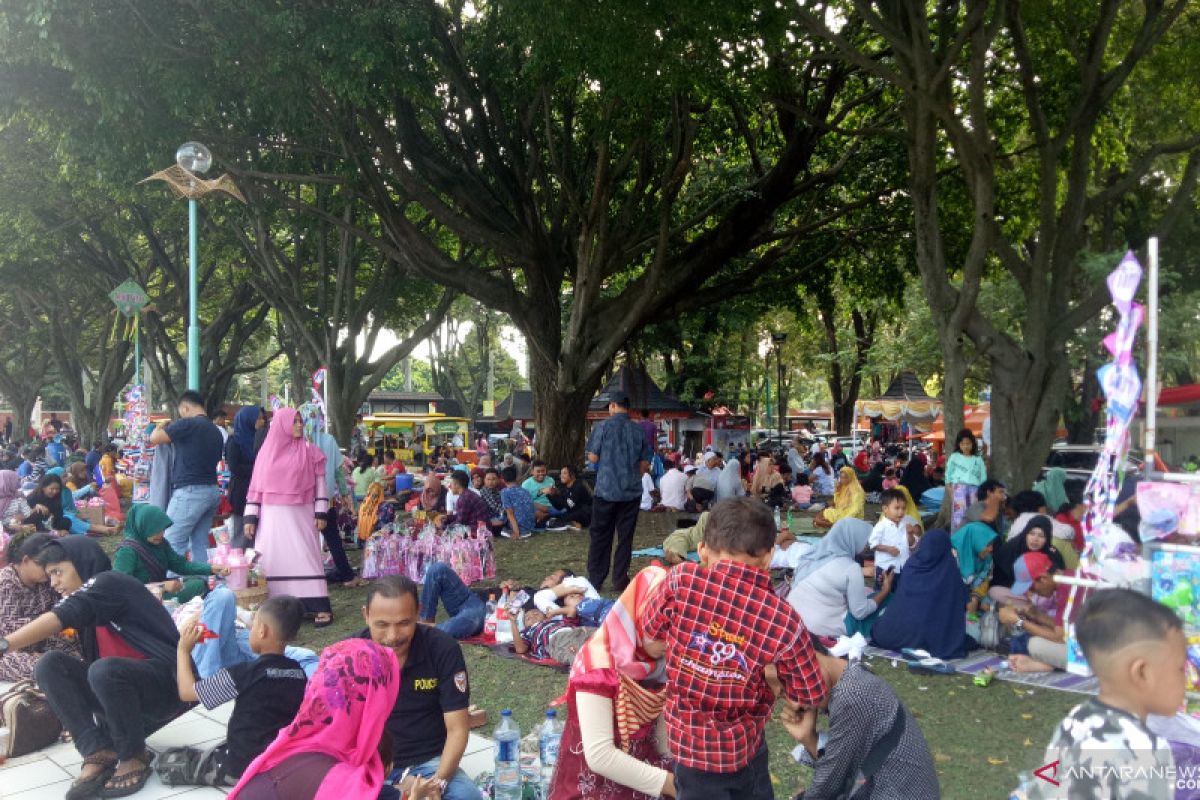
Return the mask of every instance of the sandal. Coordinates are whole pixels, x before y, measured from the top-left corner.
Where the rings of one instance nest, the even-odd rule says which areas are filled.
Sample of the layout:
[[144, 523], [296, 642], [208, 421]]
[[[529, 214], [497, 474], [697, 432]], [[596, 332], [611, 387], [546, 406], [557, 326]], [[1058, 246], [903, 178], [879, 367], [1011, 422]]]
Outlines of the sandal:
[[332, 614], [327, 612], [320, 612], [314, 616], [314, 628], [321, 628], [328, 627], [332, 622]]
[[101, 766], [101, 770], [86, 778], [81, 776], [74, 781], [65, 796], [66, 800], [84, 800], [95, 797], [97, 793], [106, 783], [115, 771], [117, 764], [117, 759], [113, 757], [94, 754], [84, 759], [82, 763], [85, 766]]
[[137, 793], [144, 787], [152, 772], [153, 754], [146, 750], [142, 755], [137, 758], [143, 765], [140, 769], [136, 769], [121, 776], [112, 775], [99, 791], [99, 798], [123, 798]]
[[355, 577], [348, 581], [342, 583], [342, 586], [346, 588], [359, 588], [368, 584], [367, 580], [360, 577]]

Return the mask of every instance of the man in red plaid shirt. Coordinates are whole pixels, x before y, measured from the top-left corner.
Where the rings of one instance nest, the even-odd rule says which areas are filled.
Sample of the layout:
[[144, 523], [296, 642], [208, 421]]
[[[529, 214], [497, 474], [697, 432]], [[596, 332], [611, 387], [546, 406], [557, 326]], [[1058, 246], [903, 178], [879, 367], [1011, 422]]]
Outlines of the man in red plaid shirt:
[[760, 500], [745, 497], [726, 499], [714, 506], [699, 550], [703, 566], [689, 563], [676, 567], [646, 603], [650, 613], [645, 625], [645, 637], [666, 641], [669, 690], [665, 716], [675, 764], [676, 797], [715, 799], [774, 798], [763, 731], [775, 700], [764, 676], [764, 668], [774, 664], [788, 699], [798, 707], [816, 707], [827, 693], [801, 616], [773, 592], [768, 569], [776, 536], [772, 514]]

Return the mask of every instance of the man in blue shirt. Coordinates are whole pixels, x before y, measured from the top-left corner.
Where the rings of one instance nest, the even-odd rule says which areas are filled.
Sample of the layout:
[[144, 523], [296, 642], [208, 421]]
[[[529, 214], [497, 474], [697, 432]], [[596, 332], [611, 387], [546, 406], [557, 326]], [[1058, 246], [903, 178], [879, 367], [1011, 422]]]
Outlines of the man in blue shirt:
[[507, 538], [528, 538], [532, 533], [535, 523], [535, 511], [534, 502], [530, 494], [520, 486], [516, 467], [505, 467], [501, 472], [501, 476], [507, 486], [499, 492], [504, 514], [505, 527], [501, 534]]
[[[652, 453], [644, 432], [628, 417], [629, 399], [626, 394], [612, 394], [608, 408], [610, 416], [594, 428], [586, 448], [589, 461], [597, 465], [597, 472], [588, 558], [588, 578], [598, 591], [608, 576], [611, 557], [614, 589], [621, 592], [628, 584], [633, 540], [642, 492], [641, 475], [648, 467]], [[616, 553], [612, 553], [614, 532], [617, 540]]]
[[166, 426], [157, 428], [151, 435], [150, 444], [155, 445], [174, 443], [175, 451], [172, 472], [172, 491], [167, 511], [174, 524], [166, 532], [166, 539], [177, 553], [184, 555], [190, 550], [192, 562], [207, 563], [207, 543], [213, 517], [218, 507], [221, 493], [217, 483], [217, 467], [223, 455], [224, 439], [217, 427], [207, 416], [203, 398], [196, 392], [188, 390], [180, 396], [177, 406], [179, 418]]

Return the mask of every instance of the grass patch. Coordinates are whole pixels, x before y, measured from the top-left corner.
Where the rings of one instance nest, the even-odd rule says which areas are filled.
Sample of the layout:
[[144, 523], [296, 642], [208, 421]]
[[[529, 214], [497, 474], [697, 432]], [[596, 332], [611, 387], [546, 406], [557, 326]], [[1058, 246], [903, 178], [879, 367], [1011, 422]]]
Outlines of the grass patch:
[[[1082, 696], [995, 681], [987, 688], [975, 687], [966, 676], [920, 676], [876, 658], [871, 666], [890, 683], [917, 718], [936, 760], [944, 798], [1006, 797], [1021, 771], [1031, 771], [1043, 763], [1044, 748], [1058, 722]], [[485, 648], [465, 646], [464, 651], [472, 682], [472, 700], [497, 720], [501, 709], [510, 708], [525, 733], [542, 720], [545, 710], [565, 690], [566, 676], [552, 670], [492, 656]], [[498, 576], [536, 585], [548, 572], [563, 566], [586, 575], [587, 533], [574, 532], [541, 533], [525, 541], [496, 540]], [[321, 631], [305, 624], [297, 643], [318, 650], [363, 628], [361, 608], [365, 590], [331, 586], [330, 594], [335, 622]], [[766, 729], [778, 797], [788, 797], [805, 786], [811, 773], [790, 759], [794, 741], [774, 719]], [[676, 514], [641, 514], [633, 548], [658, 546], [675, 525]], [[357, 562], [362, 551], [350, 551], [351, 560]], [[106, 540], [106, 549], [112, 550], [118, 541]], [[634, 559], [635, 570], [649, 561]]]

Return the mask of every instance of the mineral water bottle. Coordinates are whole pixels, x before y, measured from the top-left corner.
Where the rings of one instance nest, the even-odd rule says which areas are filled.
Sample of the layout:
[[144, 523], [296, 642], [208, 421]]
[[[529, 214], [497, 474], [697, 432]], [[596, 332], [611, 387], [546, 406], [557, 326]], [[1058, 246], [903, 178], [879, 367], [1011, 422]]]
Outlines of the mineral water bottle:
[[541, 798], [550, 798], [550, 789], [556, 762], [558, 758], [563, 728], [554, 709], [546, 710], [546, 719], [541, 728], [539, 738], [539, 753], [541, 772]]
[[521, 800], [523, 788], [520, 767], [520, 732], [510, 709], [504, 709], [501, 713], [501, 719], [494, 731], [495, 747], [494, 790], [494, 800]]
[[781, 514], [780, 510], [777, 506], [774, 510], [773, 515], [774, 523], [776, 531], [779, 531], [781, 528]]
[[490, 593], [489, 598], [486, 604], [486, 611], [483, 635], [487, 640], [495, 641], [497, 626], [497, 605], [495, 593]]

